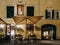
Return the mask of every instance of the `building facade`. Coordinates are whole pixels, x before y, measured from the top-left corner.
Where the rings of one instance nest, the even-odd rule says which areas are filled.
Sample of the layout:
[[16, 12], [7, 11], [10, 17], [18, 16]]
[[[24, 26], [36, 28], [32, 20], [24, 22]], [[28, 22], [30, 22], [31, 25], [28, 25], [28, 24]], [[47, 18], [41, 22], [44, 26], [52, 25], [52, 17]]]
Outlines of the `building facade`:
[[[19, 26], [19, 24], [22, 29], [21, 30], [24, 30], [19, 32], [19, 29], [15, 29], [16, 31], [15, 32], [16, 32], [16, 35], [21, 34], [23, 35], [24, 38], [29, 38], [26, 36], [29, 35], [30, 33], [29, 31], [34, 32], [35, 35], [36, 35], [37, 39], [46, 39], [47, 40], [47, 39], [50, 39], [50, 40], [60, 39], [60, 6], [59, 5], [60, 4], [60, 0], [6, 0], [6, 1], [3, 0], [0, 1], [1, 4], [0, 4], [0, 8], [1, 10], [0, 10], [0, 16], [1, 18], [5, 19], [4, 21], [8, 22], [8, 24], [10, 24], [11, 26], [16, 26], [16, 25]], [[19, 20], [17, 19], [16, 20], [18, 20], [17, 22], [17, 24], [15, 24], [14, 19], [13, 18], [14, 16], [18, 16], [19, 18], [20, 16], [32, 16], [33, 18], [34, 16], [44, 16], [41, 18], [41, 20], [38, 21], [36, 24], [29, 24], [29, 25], [28, 24], [26, 25], [26, 24], [23, 24], [22, 23], [21, 24], [18, 22]], [[29, 27], [32, 28], [29, 30]], [[26, 31], [26, 27], [27, 27], [27, 31]], [[25, 21], [23, 21], [24, 23]], [[12, 22], [11, 21], [12, 20]], [[5, 19], [6, 18], [6, 19]], [[9, 20], [10, 20], [10, 21]], [[10, 23], [11, 22], [11, 23]], [[18, 31], [17, 31], [18, 30]], [[29, 30], [29, 31], [28, 30]], [[32, 30], [32, 31], [31, 30]], [[18, 32], [19, 32], [19, 33]], [[28, 32], [29, 32], [29, 33]]]

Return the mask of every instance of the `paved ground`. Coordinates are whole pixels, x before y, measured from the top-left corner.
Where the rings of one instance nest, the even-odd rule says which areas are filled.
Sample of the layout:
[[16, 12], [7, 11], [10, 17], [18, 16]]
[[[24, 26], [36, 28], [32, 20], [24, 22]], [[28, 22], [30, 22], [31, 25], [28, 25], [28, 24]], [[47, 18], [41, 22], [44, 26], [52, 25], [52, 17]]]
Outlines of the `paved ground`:
[[60, 45], [60, 40], [41, 40], [40, 43], [46, 44], [55, 45]]
[[0, 39], [0, 45], [60, 45], [60, 41], [56, 40], [50, 41], [52, 40], [43, 40], [37, 41], [36, 39], [33, 43], [33, 41], [27, 42], [29, 41], [22, 41], [24, 42], [18, 41], [12, 41], [14, 40], [8, 41], [10, 40], [7, 41], [3, 40], [2, 42]]

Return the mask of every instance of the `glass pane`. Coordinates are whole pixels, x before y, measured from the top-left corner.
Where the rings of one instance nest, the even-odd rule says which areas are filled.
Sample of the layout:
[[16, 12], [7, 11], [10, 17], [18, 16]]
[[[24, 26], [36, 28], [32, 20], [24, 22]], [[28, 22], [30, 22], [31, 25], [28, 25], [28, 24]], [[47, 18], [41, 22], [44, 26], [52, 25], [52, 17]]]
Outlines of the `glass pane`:
[[26, 30], [27, 29], [29, 31], [33, 31], [34, 29], [34, 28], [33, 24], [27, 24]]
[[24, 13], [24, 5], [17, 5], [17, 15], [23, 15]]

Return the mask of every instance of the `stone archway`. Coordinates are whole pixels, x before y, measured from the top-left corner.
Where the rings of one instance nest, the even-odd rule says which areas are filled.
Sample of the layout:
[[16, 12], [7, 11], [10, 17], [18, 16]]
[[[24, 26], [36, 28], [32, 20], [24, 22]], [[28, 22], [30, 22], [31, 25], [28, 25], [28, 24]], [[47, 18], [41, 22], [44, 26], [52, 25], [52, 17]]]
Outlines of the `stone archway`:
[[41, 36], [42, 40], [55, 40], [56, 38], [56, 26], [52, 24], [44, 24], [46, 25], [42, 25], [41, 30]]

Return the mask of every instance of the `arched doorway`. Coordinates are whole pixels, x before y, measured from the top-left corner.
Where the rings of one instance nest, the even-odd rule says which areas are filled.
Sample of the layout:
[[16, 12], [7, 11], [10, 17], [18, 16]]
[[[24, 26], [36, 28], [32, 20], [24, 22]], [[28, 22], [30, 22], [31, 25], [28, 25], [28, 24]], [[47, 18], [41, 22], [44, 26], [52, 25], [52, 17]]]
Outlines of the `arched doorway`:
[[41, 34], [42, 32], [41, 36], [42, 40], [55, 40], [56, 38], [56, 26], [51, 24], [46, 24], [42, 26], [41, 29]]

